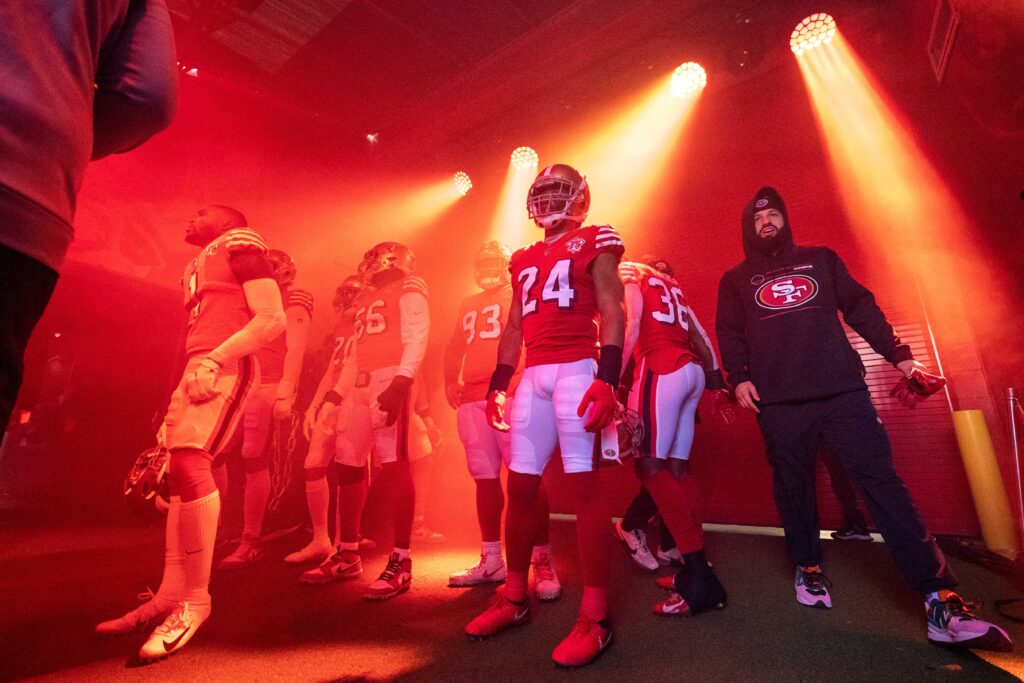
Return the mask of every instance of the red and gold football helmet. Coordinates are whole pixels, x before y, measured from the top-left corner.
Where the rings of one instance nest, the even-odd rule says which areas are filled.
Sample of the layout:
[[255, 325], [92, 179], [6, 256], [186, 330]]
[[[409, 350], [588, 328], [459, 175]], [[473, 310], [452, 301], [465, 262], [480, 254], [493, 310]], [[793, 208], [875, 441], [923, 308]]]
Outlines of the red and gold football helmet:
[[563, 220], [580, 225], [586, 219], [590, 204], [590, 191], [586, 178], [574, 168], [566, 164], [554, 164], [543, 169], [535, 179], [528, 193], [527, 206], [529, 217], [540, 227], [547, 229], [558, 227]]
[[377, 275], [393, 270], [399, 270], [407, 276], [413, 274], [415, 270], [415, 256], [410, 248], [397, 242], [381, 242], [366, 252], [358, 269], [359, 273], [367, 279], [371, 280]]
[[170, 494], [167, 480], [170, 462], [170, 452], [162, 445], [158, 445], [143, 452], [137, 457], [124, 481], [124, 494], [129, 507], [143, 519], [153, 519], [166, 514], [169, 504]]
[[287, 287], [294, 283], [297, 273], [297, 269], [296, 265], [290, 256], [282, 250], [272, 249], [268, 251], [268, 258], [274, 272], [274, 276], [278, 283], [282, 288]]
[[510, 283], [509, 265], [512, 253], [510, 247], [497, 241], [488, 241], [483, 244], [476, 254], [474, 264], [475, 268], [474, 273], [476, 283], [482, 290], [491, 290]]
[[362, 291], [367, 287], [362, 275], [354, 274], [345, 278], [342, 282], [336, 289], [334, 298], [332, 302], [335, 313], [340, 314], [350, 311], [353, 307], [356, 299]]

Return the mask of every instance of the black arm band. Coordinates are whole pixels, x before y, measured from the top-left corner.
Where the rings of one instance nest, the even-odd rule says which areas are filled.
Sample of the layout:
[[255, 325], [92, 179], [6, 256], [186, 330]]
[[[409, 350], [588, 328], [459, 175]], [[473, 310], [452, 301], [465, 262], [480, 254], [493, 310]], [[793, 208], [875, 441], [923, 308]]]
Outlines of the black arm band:
[[726, 384], [721, 372], [719, 369], [713, 369], [709, 370], [705, 370], [705, 390], [712, 391], [726, 388]]
[[596, 378], [606, 382], [614, 388], [618, 386], [622, 368], [622, 347], [614, 345], [605, 345], [601, 347]]
[[342, 402], [343, 398], [338, 392], [332, 389], [325, 393], [323, 400], [323, 403], [331, 403], [337, 405]]
[[515, 373], [516, 368], [511, 365], [502, 363], [497, 365], [492, 375], [487, 392], [488, 397], [492, 391], [497, 391], [506, 392]]

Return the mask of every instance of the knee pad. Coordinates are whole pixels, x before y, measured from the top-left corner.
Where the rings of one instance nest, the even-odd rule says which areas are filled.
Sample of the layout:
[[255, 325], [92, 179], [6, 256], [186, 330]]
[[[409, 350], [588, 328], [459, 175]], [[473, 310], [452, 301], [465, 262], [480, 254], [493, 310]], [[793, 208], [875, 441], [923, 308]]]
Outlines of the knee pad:
[[216, 490], [216, 486], [212, 471], [213, 459], [209, 453], [203, 450], [192, 448], [185, 448], [172, 450], [168, 478], [171, 494], [181, 496], [183, 500], [193, 500]]
[[637, 476], [641, 481], [645, 481], [666, 467], [664, 461], [650, 457], [640, 457], [635, 460], [634, 465], [634, 469]]
[[338, 485], [354, 485], [366, 480], [366, 466], [355, 466], [345, 465], [335, 462], [335, 469]]

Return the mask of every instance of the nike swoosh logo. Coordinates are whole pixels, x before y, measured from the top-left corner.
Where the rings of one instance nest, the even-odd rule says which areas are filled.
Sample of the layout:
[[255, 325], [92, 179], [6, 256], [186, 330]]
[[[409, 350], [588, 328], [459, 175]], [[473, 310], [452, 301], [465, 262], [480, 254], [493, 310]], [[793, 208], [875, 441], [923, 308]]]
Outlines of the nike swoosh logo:
[[484, 577], [486, 578], [490, 578], [495, 575], [499, 570], [500, 572], [500, 567], [489, 572], [485, 571], [484, 573]]
[[516, 616], [515, 614], [514, 620], [517, 621], [525, 617], [528, 613], [528, 608], [526, 608], [521, 611], [517, 611]]
[[193, 551], [185, 550], [185, 554], [188, 555], [192, 555], [198, 553], [202, 551], [202, 548]]
[[177, 638], [172, 641], [163, 641], [163, 645], [165, 652], [169, 652], [174, 649], [177, 645], [182, 639], [191, 629], [191, 625], [183, 631]]

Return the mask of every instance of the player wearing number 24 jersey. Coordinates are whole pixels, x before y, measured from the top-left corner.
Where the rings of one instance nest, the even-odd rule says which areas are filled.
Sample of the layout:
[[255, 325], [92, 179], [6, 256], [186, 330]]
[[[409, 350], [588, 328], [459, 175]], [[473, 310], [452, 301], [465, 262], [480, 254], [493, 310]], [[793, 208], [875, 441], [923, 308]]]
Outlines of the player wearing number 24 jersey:
[[[611, 425], [618, 406], [613, 391], [621, 371], [624, 320], [621, 283], [616, 272], [624, 244], [611, 226], [582, 226], [589, 211], [590, 193], [586, 178], [569, 165], [558, 164], [545, 168], [534, 181], [527, 196], [528, 215], [546, 232], [543, 240], [514, 253], [510, 265], [514, 302], [498, 348], [498, 361], [488, 389], [487, 417], [492, 427], [511, 432], [511, 460], [508, 484], [509, 508], [506, 520], [506, 549], [508, 564], [505, 589], [465, 630], [470, 637], [486, 637], [526, 620], [528, 614], [527, 575], [536, 522], [541, 473], [556, 450], [560, 452], [566, 483], [577, 505], [577, 538], [581, 559], [583, 594], [579, 620], [569, 636], [556, 647], [551, 658], [561, 666], [579, 666], [590, 662], [611, 643], [612, 631], [606, 618], [609, 565], [610, 512], [597, 478], [595, 455], [603, 450], [597, 434]], [[524, 344], [526, 348], [526, 365], [509, 412], [509, 425], [504, 424], [506, 394]]]

